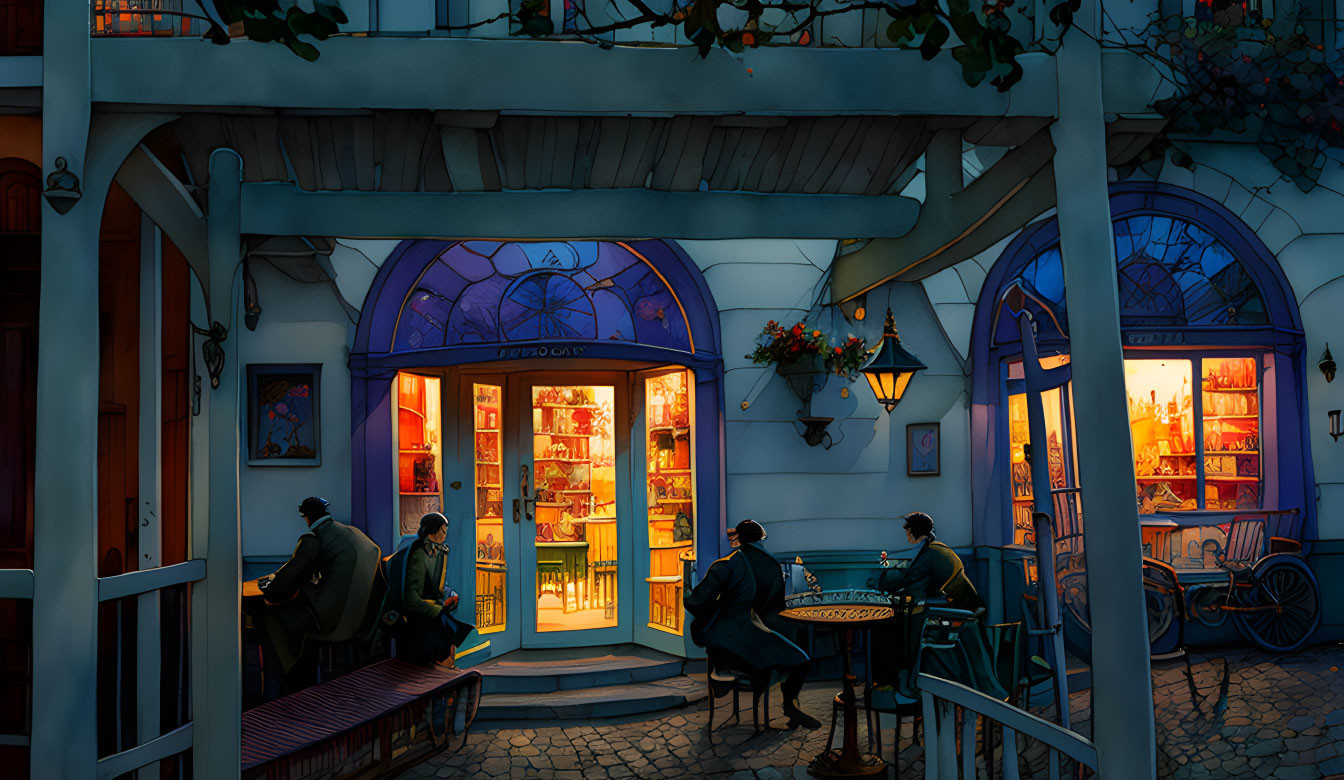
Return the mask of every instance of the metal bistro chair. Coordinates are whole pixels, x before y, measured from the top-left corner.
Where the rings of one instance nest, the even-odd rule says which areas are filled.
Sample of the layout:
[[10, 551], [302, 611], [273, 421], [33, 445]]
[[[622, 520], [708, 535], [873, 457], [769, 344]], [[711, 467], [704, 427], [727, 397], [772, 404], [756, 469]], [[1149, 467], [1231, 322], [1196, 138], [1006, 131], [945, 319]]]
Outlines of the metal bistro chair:
[[[913, 667], [908, 678], [912, 685], [926, 665], [926, 652], [953, 653], [953, 659], [960, 655], [960, 637], [963, 631], [973, 628], [977, 613], [971, 611], [932, 605], [925, 601], [919, 641]], [[881, 714], [896, 715], [892, 767], [899, 767], [900, 736], [903, 717], [910, 716], [913, 722], [922, 721], [922, 704], [917, 691], [874, 690], [871, 677], [870, 663], [864, 705], [867, 716], [870, 742], [874, 744], [876, 755], [881, 756]], [[827, 743], [827, 750], [831, 747], [834, 737], [837, 710], [843, 703], [840, 693], [833, 699], [832, 723]], [[914, 737], [918, 741], [918, 725]], [[905, 694], [914, 693], [913, 698]]]
[[[739, 694], [744, 691], [752, 694], [753, 738], [770, 728], [769, 690], [778, 680], [774, 673], [770, 673], [764, 686], [758, 686], [749, 674], [716, 666], [711, 658], [707, 663], [707, 673], [709, 716], [705, 734], [712, 737], [716, 698], [726, 697], [731, 692], [733, 715], [721, 723], [721, 728], [736, 718], [740, 723], [740, 709]], [[765, 722], [762, 727], [758, 712], [758, 708], [761, 704]]]

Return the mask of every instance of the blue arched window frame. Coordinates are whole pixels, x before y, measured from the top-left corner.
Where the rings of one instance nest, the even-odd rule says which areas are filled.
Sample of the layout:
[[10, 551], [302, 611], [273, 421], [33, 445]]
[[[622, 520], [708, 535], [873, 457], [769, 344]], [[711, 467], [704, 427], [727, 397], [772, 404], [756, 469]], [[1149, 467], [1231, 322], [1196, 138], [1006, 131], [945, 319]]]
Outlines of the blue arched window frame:
[[[1300, 316], [1290, 286], [1276, 260], [1253, 230], [1219, 203], [1199, 193], [1165, 184], [1126, 183], [1111, 186], [1110, 206], [1113, 225], [1137, 217], [1169, 218], [1188, 222], [1217, 239], [1239, 262], [1263, 301], [1264, 321], [1247, 324], [1164, 325], [1122, 317], [1122, 335], [1127, 356], [1187, 358], [1215, 348], [1222, 354], [1255, 354], [1273, 368], [1265, 387], [1267, 405], [1261, 438], [1272, 439], [1276, 448], [1274, 463], [1265, 463], [1266, 493], [1274, 497], [1272, 508], [1300, 508], [1304, 518], [1304, 539], [1315, 538], [1314, 482], [1305, 422], [1304, 341]], [[1054, 217], [1027, 226], [1005, 249], [987, 275], [977, 303], [968, 362], [972, 372], [972, 440], [982, 444], [973, 455], [973, 527], [977, 544], [1001, 546], [1012, 542], [1011, 509], [1007, 506], [1011, 465], [1008, 450], [1007, 365], [1021, 356], [1020, 343], [995, 337], [1004, 292], [1034, 260], [1059, 248], [1059, 225]], [[1043, 355], [1067, 351], [1067, 341], [1053, 332], [1038, 340]]]
[[[695, 373], [697, 418], [706, 421], [696, 435], [696, 461], [702, 474], [721, 476], [703, 481], [698, 501], [701, 507], [718, 507], [718, 512], [699, 509], [701, 520], [723, 524], [722, 461], [723, 368], [718, 310], [708, 286], [694, 262], [674, 242], [659, 240], [609, 242], [647, 266], [676, 301], [687, 339], [681, 347], [605, 338], [543, 338], [499, 341], [452, 341], [428, 348], [397, 348], [396, 334], [413, 294], [421, 288], [427, 271], [455, 245], [469, 242], [419, 239], [403, 241], [382, 264], [365, 298], [350, 355], [352, 432], [351, 437], [352, 517], [374, 540], [390, 540], [394, 526], [392, 470], [385, 465], [393, 461], [391, 400], [393, 381], [399, 370], [548, 356], [546, 351], [558, 346], [581, 345], [583, 359], [620, 360], [685, 366]], [[718, 534], [709, 531], [701, 536], [707, 546], [700, 557], [704, 567], [717, 557]], [[625, 296], [633, 306], [637, 296]], [[545, 243], [513, 241], [503, 243]]]

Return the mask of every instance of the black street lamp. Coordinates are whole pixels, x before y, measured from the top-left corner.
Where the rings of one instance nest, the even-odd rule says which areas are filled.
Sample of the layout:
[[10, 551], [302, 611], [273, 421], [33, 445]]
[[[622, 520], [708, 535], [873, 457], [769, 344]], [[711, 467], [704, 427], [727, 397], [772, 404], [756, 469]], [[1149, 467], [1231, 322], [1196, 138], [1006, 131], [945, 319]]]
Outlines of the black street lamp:
[[860, 369], [865, 376], [877, 399], [884, 407], [888, 414], [898, 405], [915, 372], [928, 368], [919, 359], [903, 348], [896, 330], [892, 313], [888, 307], [882, 338], [870, 360]]

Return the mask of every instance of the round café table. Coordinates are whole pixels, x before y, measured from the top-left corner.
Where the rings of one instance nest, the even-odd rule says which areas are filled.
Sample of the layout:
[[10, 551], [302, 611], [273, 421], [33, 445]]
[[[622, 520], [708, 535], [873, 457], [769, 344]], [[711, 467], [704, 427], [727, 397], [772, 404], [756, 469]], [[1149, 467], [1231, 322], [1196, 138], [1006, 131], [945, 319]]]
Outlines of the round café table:
[[885, 775], [886, 765], [880, 756], [859, 753], [857, 734], [857, 708], [855, 692], [856, 677], [853, 673], [851, 656], [854, 631], [871, 628], [876, 624], [893, 618], [896, 612], [892, 606], [869, 603], [863, 604], [823, 603], [801, 605], [787, 608], [780, 612], [780, 616], [792, 621], [815, 627], [841, 628], [843, 668], [843, 733], [842, 748], [838, 753], [828, 744], [826, 750], [810, 763], [809, 772], [818, 778], [841, 778]]

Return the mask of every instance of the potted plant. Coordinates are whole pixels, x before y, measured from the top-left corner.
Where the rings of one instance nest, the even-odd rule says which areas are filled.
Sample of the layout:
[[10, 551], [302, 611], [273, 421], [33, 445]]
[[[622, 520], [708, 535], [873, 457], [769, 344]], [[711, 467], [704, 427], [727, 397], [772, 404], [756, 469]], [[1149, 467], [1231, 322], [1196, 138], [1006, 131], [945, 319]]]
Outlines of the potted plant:
[[791, 388], [803, 402], [809, 401], [813, 393], [822, 387], [830, 373], [848, 377], [855, 373], [863, 363], [867, 356], [863, 340], [850, 335], [845, 341], [832, 345], [826, 335], [819, 329], [807, 327], [801, 320], [788, 328], [771, 319], [763, 328], [754, 351], [747, 356], [757, 364], [774, 364], [776, 372], [787, 380]]

